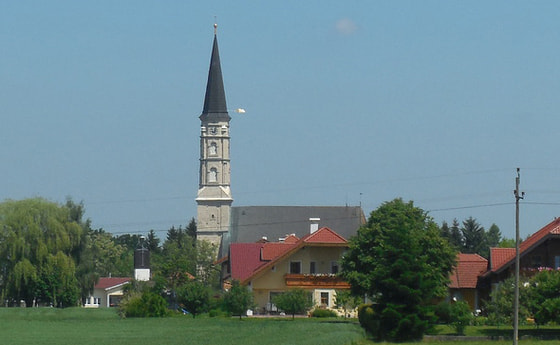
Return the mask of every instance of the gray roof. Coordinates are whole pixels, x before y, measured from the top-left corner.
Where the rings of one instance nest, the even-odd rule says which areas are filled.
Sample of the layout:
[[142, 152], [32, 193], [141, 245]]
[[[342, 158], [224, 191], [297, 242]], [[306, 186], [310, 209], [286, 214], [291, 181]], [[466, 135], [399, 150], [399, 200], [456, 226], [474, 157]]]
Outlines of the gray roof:
[[293, 233], [300, 238], [310, 232], [310, 218], [320, 218], [319, 227], [328, 227], [340, 235], [347, 239], [356, 234], [359, 227], [365, 223], [365, 216], [360, 206], [236, 206], [231, 208], [230, 228], [228, 233], [223, 235], [221, 253], [226, 255], [230, 243], [247, 243], [259, 241], [264, 235], [270, 241], [277, 241], [281, 237]]
[[206, 91], [202, 115], [200, 117], [201, 120], [214, 121], [220, 121], [222, 120], [229, 121], [230, 117], [227, 111], [227, 107], [220, 61], [218, 48], [217, 37], [215, 34], [214, 38], [209, 71]]

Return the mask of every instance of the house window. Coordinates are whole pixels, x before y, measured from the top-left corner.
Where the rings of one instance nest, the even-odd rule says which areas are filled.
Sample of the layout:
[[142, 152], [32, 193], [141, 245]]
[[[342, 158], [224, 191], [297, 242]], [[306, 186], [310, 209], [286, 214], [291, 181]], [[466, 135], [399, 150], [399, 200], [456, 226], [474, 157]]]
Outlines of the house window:
[[316, 272], [316, 262], [312, 261], [310, 263], [309, 273], [311, 274], [315, 274]]
[[290, 264], [290, 273], [295, 274], [301, 274], [301, 261], [291, 261]]
[[320, 301], [321, 305], [329, 306], [329, 292], [321, 292], [320, 295]]
[[331, 273], [333, 274], [337, 274], [339, 269], [338, 266], [338, 262], [334, 261], [332, 262], [331, 263]]
[[555, 259], [554, 268], [556, 269], [560, 269], [560, 256], [555, 256], [554, 259]]

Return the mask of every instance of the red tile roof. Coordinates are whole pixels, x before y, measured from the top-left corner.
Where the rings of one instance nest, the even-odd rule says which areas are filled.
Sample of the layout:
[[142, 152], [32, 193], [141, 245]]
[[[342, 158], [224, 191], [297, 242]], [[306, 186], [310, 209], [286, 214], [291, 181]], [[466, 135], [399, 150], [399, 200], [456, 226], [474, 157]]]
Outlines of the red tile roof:
[[332, 244], [345, 244], [348, 242], [344, 238], [332, 230], [326, 227], [322, 227], [324, 228], [319, 229], [313, 233], [305, 236], [301, 239], [306, 243], [311, 243]]
[[[560, 235], [560, 218], [557, 218], [529, 237], [520, 244], [520, 256], [529, 251], [542, 242], [546, 237], [554, 235]], [[515, 258], [515, 249], [509, 248], [509, 250], [500, 251], [501, 248], [491, 248], [492, 272], [500, 271], [514, 262]], [[497, 262], [493, 262], [494, 256]], [[492, 252], [496, 252], [493, 255]]]
[[467, 254], [459, 253], [457, 256], [457, 265], [450, 278], [451, 281], [448, 287], [457, 289], [460, 288], [476, 288], [479, 276], [487, 270], [488, 261], [484, 258], [477, 254]]
[[230, 254], [229, 254], [231, 269], [231, 275], [232, 279], [243, 281], [249, 277], [257, 268], [265, 264], [267, 262], [261, 261], [261, 250], [265, 243], [232, 243], [230, 246]]
[[98, 283], [93, 287], [96, 289], [108, 289], [121, 285], [128, 283], [133, 278], [121, 277], [104, 277], [100, 278]]
[[296, 245], [295, 243], [277, 242], [268, 242], [263, 245], [261, 252], [261, 260], [265, 261], [269, 261], [281, 255], [287, 251], [291, 249]]
[[299, 239], [295, 234], [291, 234], [284, 239], [284, 243], [292, 243], [290, 244], [296, 243], [300, 240]]
[[502, 266], [506, 263], [513, 257], [515, 256], [515, 248], [490, 248], [490, 263], [491, 265], [490, 270], [493, 271], [498, 267]]
[[231, 269], [231, 278], [246, 283], [251, 279], [273, 266], [280, 260], [292, 254], [304, 246], [314, 246], [318, 245], [331, 246], [346, 246], [347, 242], [343, 237], [337, 234], [329, 228], [323, 227], [312, 234], [308, 234], [294, 243], [279, 242], [253, 243], [232, 243], [230, 246], [230, 252], [229, 257]]

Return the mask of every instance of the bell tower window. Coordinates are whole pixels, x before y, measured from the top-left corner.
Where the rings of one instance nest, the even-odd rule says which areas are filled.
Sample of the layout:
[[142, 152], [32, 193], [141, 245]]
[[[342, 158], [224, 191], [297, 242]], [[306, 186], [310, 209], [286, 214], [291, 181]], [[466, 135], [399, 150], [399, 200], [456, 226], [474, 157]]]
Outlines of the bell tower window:
[[217, 182], [217, 169], [215, 168], [211, 168], [208, 174], [208, 182]]
[[209, 151], [208, 149], [209, 155], [213, 156], [217, 155], [217, 144], [214, 142], [212, 142], [209, 147]]

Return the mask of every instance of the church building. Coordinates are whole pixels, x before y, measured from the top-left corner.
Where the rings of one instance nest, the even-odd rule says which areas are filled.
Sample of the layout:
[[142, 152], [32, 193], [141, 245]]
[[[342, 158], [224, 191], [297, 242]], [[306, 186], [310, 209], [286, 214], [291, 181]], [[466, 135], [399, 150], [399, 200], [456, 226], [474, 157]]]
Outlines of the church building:
[[310, 224], [316, 223], [318, 227], [328, 227], [347, 239], [356, 234], [358, 228], [366, 222], [361, 206], [239, 206], [232, 207], [233, 199], [231, 188], [230, 157], [230, 124], [231, 118], [228, 113], [217, 40], [217, 25], [214, 23], [214, 37], [203, 109], [201, 116], [199, 182], [197, 198], [197, 239], [207, 241], [216, 246], [218, 257], [227, 255], [230, 243], [256, 242], [261, 239], [275, 241], [292, 234], [301, 238], [308, 233]]

